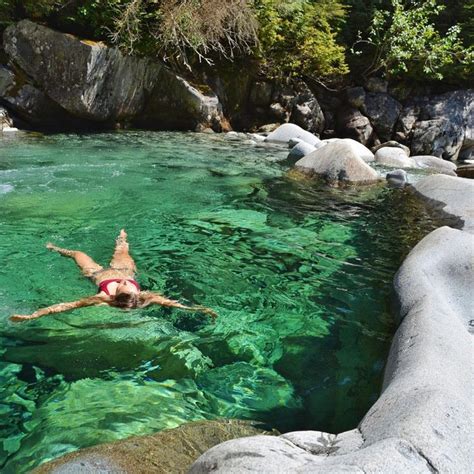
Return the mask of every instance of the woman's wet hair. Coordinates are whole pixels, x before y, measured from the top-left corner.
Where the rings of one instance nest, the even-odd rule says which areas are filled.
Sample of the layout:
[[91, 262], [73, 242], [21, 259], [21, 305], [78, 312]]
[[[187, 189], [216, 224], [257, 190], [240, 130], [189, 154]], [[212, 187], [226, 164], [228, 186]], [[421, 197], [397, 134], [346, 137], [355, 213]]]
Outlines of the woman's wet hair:
[[130, 308], [137, 308], [139, 301], [139, 295], [136, 293], [127, 293], [119, 293], [115, 295], [111, 304], [114, 306], [119, 307], [125, 309]]

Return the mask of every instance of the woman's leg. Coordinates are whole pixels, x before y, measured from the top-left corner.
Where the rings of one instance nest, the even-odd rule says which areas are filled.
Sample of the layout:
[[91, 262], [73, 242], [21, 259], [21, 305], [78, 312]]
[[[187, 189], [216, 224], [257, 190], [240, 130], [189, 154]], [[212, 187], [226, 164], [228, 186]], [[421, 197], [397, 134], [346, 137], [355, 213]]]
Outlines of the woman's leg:
[[81, 270], [84, 276], [91, 277], [95, 273], [103, 269], [103, 267], [98, 264], [90, 257], [86, 254], [80, 251], [65, 249], [56, 246], [51, 243], [49, 243], [45, 246], [49, 249], [57, 252], [64, 256], [73, 258], [78, 266]]
[[116, 244], [114, 254], [109, 266], [113, 269], [119, 269], [119, 270], [131, 272], [132, 276], [136, 271], [136, 266], [134, 261], [129, 254], [129, 245], [127, 241], [127, 235], [123, 228], [116, 240]]

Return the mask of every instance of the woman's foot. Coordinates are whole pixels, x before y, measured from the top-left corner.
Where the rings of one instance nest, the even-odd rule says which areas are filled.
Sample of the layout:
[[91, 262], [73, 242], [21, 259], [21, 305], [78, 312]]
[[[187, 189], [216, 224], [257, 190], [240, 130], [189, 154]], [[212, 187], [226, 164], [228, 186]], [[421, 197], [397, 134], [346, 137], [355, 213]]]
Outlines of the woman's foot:
[[75, 253], [75, 251], [73, 250], [65, 249], [58, 247], [50, 242], [46, 244], [46, 248], [52, 251], [55, 251], [59, 253], [64, 256], [73, 257]]

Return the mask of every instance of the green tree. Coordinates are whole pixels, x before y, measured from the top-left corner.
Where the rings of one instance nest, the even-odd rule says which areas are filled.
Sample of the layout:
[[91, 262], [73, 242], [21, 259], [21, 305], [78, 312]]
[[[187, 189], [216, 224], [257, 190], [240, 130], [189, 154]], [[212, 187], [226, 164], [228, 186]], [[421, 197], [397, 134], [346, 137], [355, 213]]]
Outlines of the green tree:
[[254, 6], [260, 26], [259, 34], [260, 44], [260, 57], [267, 69], [274, 75], [307, 76], [325, 81], [333, 81], [348, 73], [348, 69], [345, 59], [345, 49], [338, 41], [338, 35], [346, 14], [346, 10], [343, 4], [337, 0], [254, 0]]
[[392, 11], [377, 10], [374, 15], [368, 37], [357, 42], [358, 46], [367, 45], [372, 48], [372, 61], [365, 74], [370, 75], [382, 72], [387, 78], [423, 80], [441, 80], [445, 78], [466, 78], [473, 72], [473, 49], [464, 47], [460, 37], [461, 26], [457, 25], [450, 26], [442, 36], [435, 26], [434, 21], [445, 8], [437, 4], [436, 0], [417, 1], [392, 0]]

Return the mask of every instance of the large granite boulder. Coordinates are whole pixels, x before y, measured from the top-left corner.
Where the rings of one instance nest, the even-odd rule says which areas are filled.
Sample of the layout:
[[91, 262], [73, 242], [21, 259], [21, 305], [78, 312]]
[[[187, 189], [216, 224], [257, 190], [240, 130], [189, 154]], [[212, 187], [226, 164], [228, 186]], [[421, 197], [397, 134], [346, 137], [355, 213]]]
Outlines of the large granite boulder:
[[373, 162], [375, 158], [374, 153], [369, 149], [361, 143], [355, 140], [348, 138], [332, 138], [320, 141], [322, 145], [329, 143], [341, 142], [350, 146], [358, 156], [368, 163]]
[[407, 156], [406, 152], [402, 149], [397, 147], [384, 147], [377, 150], [375, 154], [375, 160], [378, 164], [389, 167], [402, 168], [415, 168], [417, 167], [416, 163], [414, 159]]
[[405, 151], [406, 155], [406, 156], [410, 156], [410, 149], [405, 145], [401, 144], [398, 142], [394, 140], [390, 140], [390, 141], [382, 143], [372, 148], [372, 150], [374, 153], [380, 149], [386, 147], [399, 148]]
[[426, 155], [421, 156], [412, 156], [412, 158], [415, 162], [417, 167], [422, 169], [426, 169], [431, 171], [449, 175], [456, 176], [456, 165], [452, 162], [434, 156]]
[[[110, 125], [132, 123], [139, 117], [139, 122], [155, 128], [166, 128], [193, 129], [200, 124], [216, 125], [220, 119], [220, 107], [217, 99], [212, 93], [204, 94], [158, 62], [123, 55], [116, 49], [107, 47], [100, 43], [80, 40], [72, 36], [55, 31], [27, 20], [23, 20], [7, 28], [4, 33], [4, 48], [11, 62], [26, 82], [71, 116], [88, 121]], [[4, 99], [21, 112], [26, 108], [17, 87]], [[56, 110], [51, 110], [50, 115], [54, 117]]]
[[456, 227], [462, 226], [466, 230], [470, 232], [474, 232], [474, 181], [466, 178], [446, 176], [446, 175], [437, 174], [424, 178], [413, 185], [414, 191], [424, 200], [428, 203], [430, 208], [440, 215], [442, 219], [447, 219], [447, 216], [452, 216], [452, 225]]
[[288, 144], [291, 139], [298, 138], [313, 146], [317, 146], [321, 141], [318, 137], [307, 131], [303, 129], [299, 126], [291, 123], [287, 123], [280, 126], [266, 137], [266, 142], [280, 143], [284, 144]]
[[395, 139], [409, 144], [413, 154], [424, 155], [433, 155], [447, 159], [456, 160], [462, 150], [469, 149], [474, 143], [474, 89], [450, 92], [434, 97], [419, 97], [412, 100], [404, 107], [396, 127]]
[[316, 176], [321, 178], [334, 185], [341, 184], [371, 184], [377, 182], [379, 179], [377, 172], [366, 163], [359, 155], [351, 143], [348, 143], [344, 140], [336, 140], [318, 149], [296, 162], [295, 168], [300, 171], [311, 176]]

